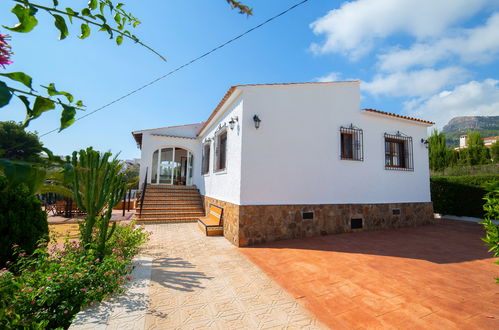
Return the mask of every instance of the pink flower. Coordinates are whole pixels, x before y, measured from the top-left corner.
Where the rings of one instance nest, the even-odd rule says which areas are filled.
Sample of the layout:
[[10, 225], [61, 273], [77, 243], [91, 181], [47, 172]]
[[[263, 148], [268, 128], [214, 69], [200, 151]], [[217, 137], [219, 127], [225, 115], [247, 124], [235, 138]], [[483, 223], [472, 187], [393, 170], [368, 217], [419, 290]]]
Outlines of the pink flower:
[[19, 248], [19, 245], [15, 244], [14, 245], [13, 243], [12, 248], [15, 249]]
[[68, 312], [68, 310], [64, 310], [64, 312], [62, 313], [67, 314]]
[[99, 262], [101, 260], [98, 258], [94, 260], [96, 261], [94, 262]]
[[85, 292], [89, 290], [82, 288], [84, 289], [81, 289], [82, 292]]

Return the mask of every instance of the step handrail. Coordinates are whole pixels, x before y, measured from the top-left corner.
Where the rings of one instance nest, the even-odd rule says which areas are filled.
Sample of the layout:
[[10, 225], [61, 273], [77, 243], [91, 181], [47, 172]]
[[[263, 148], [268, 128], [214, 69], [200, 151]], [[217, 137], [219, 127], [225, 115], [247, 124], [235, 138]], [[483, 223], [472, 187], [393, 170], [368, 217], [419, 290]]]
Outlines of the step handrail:
[[146, 171], [145, 178], [143, 184], [141, 197], [140, 204], [139, 218], [141, 217], [143, 208], [144, 199], [146, 191], [147, 184], [148, 172], [148, 167], [146, 167]]

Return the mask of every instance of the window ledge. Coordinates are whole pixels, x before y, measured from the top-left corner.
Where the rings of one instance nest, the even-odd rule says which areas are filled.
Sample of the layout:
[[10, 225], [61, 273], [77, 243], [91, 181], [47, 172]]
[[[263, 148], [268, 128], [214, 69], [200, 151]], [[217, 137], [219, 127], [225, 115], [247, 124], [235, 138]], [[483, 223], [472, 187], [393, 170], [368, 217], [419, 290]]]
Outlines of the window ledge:
[[220, 175], [227, 174], [227, 170], [225, 169], [221, 170], [214, 171], [215, 176], [216, 175]]
[[412, 168], [399, 167], [393, 166], [385, 166], [385, 170], [389, 170], [406, 171], [414, 171], [414, 169]]
[[349, 158], [345, 157], [340, 157], [340, 160], [355, 161], [363, 162], [362, 161], [364, 160], [362, 159]]

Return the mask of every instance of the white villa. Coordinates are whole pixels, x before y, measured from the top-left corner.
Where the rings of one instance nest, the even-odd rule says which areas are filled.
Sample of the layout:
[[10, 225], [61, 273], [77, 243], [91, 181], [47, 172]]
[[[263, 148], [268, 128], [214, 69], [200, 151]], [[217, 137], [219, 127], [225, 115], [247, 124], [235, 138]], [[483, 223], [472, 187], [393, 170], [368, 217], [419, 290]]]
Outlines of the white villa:
[[372, 230], [429, 223], [433, 221], [433, 210], [430, 195], [427, 131], [432, 122], [360, 107], [360, 81], [345, 82], [268, 84], [232, 86], [206, 121], [196, 124], [140, 130], [131, 132], [141, 150], [140, 182], [144, 182], [147, 173], [147, 184], [154, 185], [183, 185], [196, 186], [207, 211], [209, 203], [223, 207], [223, 231], [226, 238], [238, 247], [276, 240], [321, 235], [358, 230]]

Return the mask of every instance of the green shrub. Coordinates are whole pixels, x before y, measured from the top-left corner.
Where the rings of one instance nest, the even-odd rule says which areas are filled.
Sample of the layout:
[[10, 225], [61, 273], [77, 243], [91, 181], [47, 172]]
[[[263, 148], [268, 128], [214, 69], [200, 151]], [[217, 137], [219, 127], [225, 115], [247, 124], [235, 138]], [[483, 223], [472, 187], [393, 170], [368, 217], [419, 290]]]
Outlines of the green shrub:
[[[488, 191], [484, 198], [486, 202], [484, 206], [485, 216], [484, 220], [482, 223], [486, 232], [486, 237], [482, 240], [490, 247], [489, 252], [493, 252], [494, 257], [499, 257], [499, 224], [494, 220], [499, 220], [499, 181], [495, 181], [485, 184], [485, 189]], [[499, 277], [497, 277], [495, 282], [499, 284]], [[499, 260], [496, 260], [495, 263], [499, 265]]]
[[132, 225], [118, 225], [113, 240], [108, 243], [109, 252], [103, 260], [96, 258], [96, 248], [98, 244], [97, 233], [91, 243], [94, 248], [86, 250], [76, 241], [67, 240], [63, 248], [57, 249], [48, 249], [46, 244], [39, 244], [32, 255], [25, 254], [19, 249], [15, 250], [19, 256], [16, 263], [9, 269], [0, 270], [0, 329], [27, 328], [55, 328], [60, 327], [67, 328], [76, 314], [84, 307], [95, 302], [99, 302], [110, 294], [120, 291], [126, 281], [130, 279], [130, 273], [133, 267], [132, 260], [139, 248], [146, 240], [147, 236], [142, 227]]
[[7, 188], [7, 183], [5, 178], [0, 175], [0, 267], [3, 267], [7, 261], [13, 261], [13, 254], [12, 246], [15, 244], [19, 245], [26, 253], [30, 254], [35, 250], [37, 243], [40, 239], [48, 239], [48, 225], [46, 212], [43, 211], [41, 203], [37, 197], [30, 192], [28, 188], [23, 185]]
[[484, 203], [483, 197], [486, 192], [483, 186], [486, 182], [499, 181], [499, 175], [481, 175], [459, 176], [451, 176], [431, 177], [430, 181], [431, 185], [431, 195], [435, 212], [448, 215], [467, 216], [483, 218], [484, 214], [483, 207]]

